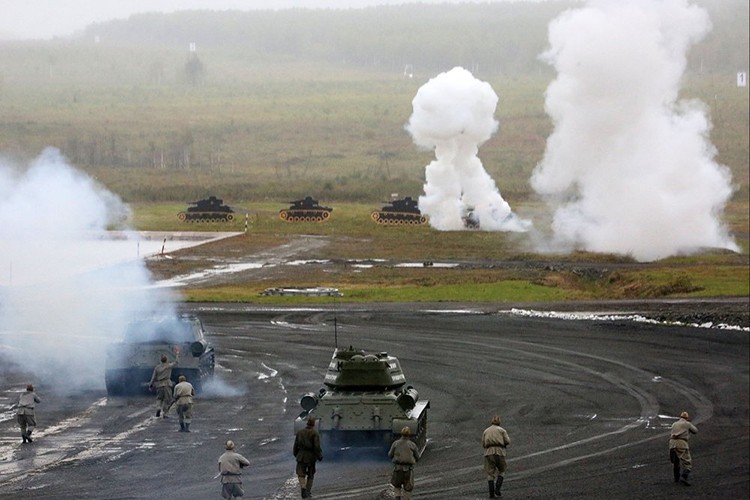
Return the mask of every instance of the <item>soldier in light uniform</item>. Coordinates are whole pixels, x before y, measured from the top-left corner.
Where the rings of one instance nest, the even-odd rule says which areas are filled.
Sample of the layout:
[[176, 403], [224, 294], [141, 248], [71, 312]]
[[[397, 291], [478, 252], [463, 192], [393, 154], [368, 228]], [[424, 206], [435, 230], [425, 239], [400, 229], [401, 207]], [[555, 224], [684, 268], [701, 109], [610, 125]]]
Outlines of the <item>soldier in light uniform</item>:
[[228, 500], [235, 498], [244, 496], [244, 492], [242, 488], [241, 472], [241, 468], [245, 467], [250, 465], [249, 461], [244, 457], [234, 451], [235, 446], [232, 440], [228, 440], [225, 444], [226, 452], [219, 457], [218, 462], [222, 486], [222, 497]]
[[[673, 464], [673, 473], [675, 482], [681, 482], [686, 485], [690, 486], [689, 475], [692, 469], [692, 464], [688, 441], [690, 434], [697, 434], [697, 429], [690, 421], [689, 414], [684, 411], [680, 415], [680, 419], [672, 424], [669, 443], [670, 456], [670, 460]], [[679, 473], [682, 466], [682, 474]]]
[[174, 388], [174, 394], [173, 394], [176, 406], [176, 410], [179, 418], [180, 432], [190, 432], [190, 426], [192, 418], [193, 397], [195, 393], [193, 386], [187, 381], [185, 376], [181, 375], [178, 380], [178, 384]]
[[388, 453], [394, 465], [391, 480], [391, 485], [396, 489], [396, 500], [410, 500], [414, 485], [413, 466], [420, 458], [420, 453], [415, 443], [410, 438], [411, 432], [410, 427], [406, 426], [401, 429], [401, 438], [393, 442]]
[[151, 379], [148, 387], [156, 390], [157, 395], [156, 399], [158, 408], [156, 414], [156, 418], [163, 414], [163, 418], [167, 418], [167, 413], [173, 402], [172, 393], [172, 385], [171, 376], [172, 368], [177, 365], [178, 359], [172, 362], [168, 362], [167, 356], [162, 353], [160, 364], [156, 365], [153, 371]]
[[491, 425], [483, 431], [481, 442], [484, 449], [484, 469], [487, 475], [489, 490], [489, 498], [496, 498], [496, 495], [501, 497], [501, 489], [504, 479], [504, 473], [506, 470], [506, 448], [510, 443], [509, 435], [505, 429], [499, 426], [501, 421], [500, 416], [493, 416], [491, 420]]
[[42, 402], [34, 391], [33, 384], [28, 384], [25, 392], [20, 395], [17, 404], [17, 419], [21, 432], [23, 443], [32, 443], [31, 435], [36, 425], [35, 418], [35, 404]]

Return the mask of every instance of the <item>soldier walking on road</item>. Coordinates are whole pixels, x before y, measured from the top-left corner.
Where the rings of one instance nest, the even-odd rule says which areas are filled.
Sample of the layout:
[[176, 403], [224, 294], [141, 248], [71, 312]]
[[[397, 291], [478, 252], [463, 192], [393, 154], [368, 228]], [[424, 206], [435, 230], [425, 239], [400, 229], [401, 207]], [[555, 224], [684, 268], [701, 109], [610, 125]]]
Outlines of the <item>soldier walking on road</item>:
[[221, 476], [222, 490], [222, 497], [228, 500], [244, 496], [244, 492], [242, 488], [241, 473], [241, 468], [251, 465], [245, 457], [234, 451], [235, 446], [232, 440], [228, 440], [225, 444], [226, 451], [218, 458], [219, 471]]
[[506, 470], [506, 448], [510, 443], [509, 435], [505, 429], [499, 426], [501, 421], [500, 416], [493, 416], [491, 420], [491, 425], [483, 431], [481, 442], [484, 449], [484, 469], [487, 475], [489, 491], [489, 498], [495, 498], [501, 496], [501, 489], [504, 479], [504, 474]]
[[190, 432], [190, 426], [192, 418], [193, 397], [195, 393], [193, 386], [189, 383], [184, 375], [181, 375], [178, 380], [178, 384], [174, 388], [174, 398], [176, 406], [176, 410], [179, 418], [180, 432]]
[[162, 353], [160, 364], [156, 365], [153, 371], [149, 386], [150, 389], [155, 389], [157, 393], [157, 404], [158, 408], [156, 414], [156, 418], [163, 414], [163, 418], [167, 418], [167, 413], [173, 402], [172, 393], [172, 389], [171, 372], [173, 367], [177, 365], [178, 359], [172, 362], [168, 362], [167, 356]]
[[315, 417], [309, 417], [305, 428], [298, 431], [295, 436], [295, 441], [293, 447], [293, 453], [297, 461], [296, 471], [301, 489], [301, 494], [302, 498], [307, 498], [311, 496], [311, 491], [316, 471], [316, 462], [323, 459], [319, 433], [315, 428], [316, 421]]
[[31, 435], [36, 425], [35, 418], [35, 404], [42, 402], [34, 391], [33, 384], [28, 384], [26, 388], [26, 392], [20, 395], [17, 404], [17, 419], [21, 432], [23, 443], [33, 443]]
[[401, 438], [393, 442], [388, 453], [394, 465], [391, 480], [391, 485], [396, 489], [396, 500], [410, 500], [414, 485], [413, 466], [420, 458], [420, 453], [415, 443], [410, 439], [411, 433], [410, 427], [406, 426], [401, 429]]
[[[669, 443], [670, 459], [673, 465], [674, 482], [681, 482], [690, 487], [689, 476], [692, 469], [692, 464], [688, 441], [690, 434], [697, 434], [697, 429], [690, 421], [689, 414], [684, 410], [680, 415], [680, 419], [672, 424]], [[682, 467], [682, 474], [679, 473]]]

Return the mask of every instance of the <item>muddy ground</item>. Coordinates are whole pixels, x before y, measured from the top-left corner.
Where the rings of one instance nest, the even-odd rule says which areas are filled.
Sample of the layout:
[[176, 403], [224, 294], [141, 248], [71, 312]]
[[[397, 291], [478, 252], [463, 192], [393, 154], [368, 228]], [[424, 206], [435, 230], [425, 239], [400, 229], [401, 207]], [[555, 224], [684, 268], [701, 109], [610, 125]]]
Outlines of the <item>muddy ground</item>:
[[[233, 439], [251, 464], [244, 474], [246, 498], [281, 499], [299, 498], [291, 452], [294, 419], [301, 410], [298, 399], [305, 393], [318, 391], [335, 343], [397, 355], [409, 382], [429, 404], [427, 450], [417, 466], [414, 499], [478, 499], [487, 497], [479, 438], [492, 414], [500, 414], [512, 440], [503, 498], [746, 498], [750, 492], [750, 454], [748, 386], [748, 331], [651, 324], [625, 319], [559, 319], [469, 308], [434, 308], [422, 305], [361, 306], [329, 308], [269, 308], [239, 305], [193, 304], [184, 307], [202, 319], [217, 353], [216, 384], [197, 399], [192, 433], [178, 433], [175, 418], [155, 419], [153, 397], [108, 398], [104, 389], [69, 396], [56, 393], [54, 380], [38, 380], [38, 427], [34, 444], [23, 445], [8, 411], [0, 421], [0, 499], [117, 498], [219, 499], [216, 463], [225, 439]], [[383, 455], [320, 462], [313, 499], [393, 499], [388, 483], [390, 467]], [[700, 432], [690, 440], [694, 458], [693, 486], [673, 484], [667, 452], [668, 429], [680, 411], [689, 411]], [[0, 389], [0, 403], [5, 409], [29, 375], [5, 371]]]
[[[428, 448], [416, 468], [415, 499], [478, 499], [487, 497], [479, 437], [493, 414], [500, 414], [512, 440], [503, 498], [747, 498], [750, 494], [750, 335], [747, 330], [748, 298], [712, 300], [610, 301], [545, 304], [347, 304], [343, 299], [322, 306], [282, 307], [239, 304], [183, 304], [180, 308], [201, 318], [218, 356], [214, 383], [196, 399], [193, 433], [179, 433], [175, 417], [156, 419], [154, 397], [107, 397], [102, 376], [101, 387], [73, 394], [59, 390], [66, 374], [42, 377], [0, 362], [0, 499], [106, 498], [111, 499], [220, 499], [216, 462], [226, 439], [232, 439], [251, 463], [244, 476], [246, 499], [299, 499], [292, 454], [293, 426], [302, 394], [318, 391], [335, 345], [390, 352], [398, 357], [408, 380], [429, 403]], [[388, 485], [390, 467], [384, 456], [365, 456], [320, 462], [312, 498], [381, 500], [395, 497]], [[693, 487], [673, 484], [667, 450], [668, 428], [682, 410], [689, 412], [700, 433], [690, 440], [694, 458]], [[41, 398], [34, 444], [22, 444], [10, 406], [31, 379]], [[246, 280], [287, 269], [292, 283], [295, 269], [278, 265], [248, 269], [237, 275], [202, 276], [199, 280]], [[279, 251], [256, 256], [257, 261], [281, 259]], [[305, 246], [287, 249], [284, 259], [295, 258]], [[735, 326], [729, 330], [715, 327], [723, 322]]]

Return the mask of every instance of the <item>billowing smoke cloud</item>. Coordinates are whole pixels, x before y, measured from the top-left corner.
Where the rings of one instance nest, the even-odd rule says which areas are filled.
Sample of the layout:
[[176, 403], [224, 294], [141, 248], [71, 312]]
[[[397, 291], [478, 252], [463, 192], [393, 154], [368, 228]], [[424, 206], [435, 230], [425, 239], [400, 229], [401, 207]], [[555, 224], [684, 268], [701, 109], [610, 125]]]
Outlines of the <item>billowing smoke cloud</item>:
[[585, 7], [565, 12], [549, 25], [549, 49], [541, 57], [556, 68], [558, 75], [546, 91], [546, 108], [555, 126], [542, 161], [531, 178], [533, 188], [548, 199], [555, 209], [553, 224], [555, 245], [559, 248], [626, 254], [644, 262], [704, 247], [737, 248], [718, 218], [733, 191], [729, 170], [713, 161], [716, 153], [708, 138], [711, 125], [702, 103], [677, 99], [686, 63], [686, 51], [711, 29], [706, 12], [681, 0], [591, 0]]
[[419, 197], [419, 209], [429, 217], [431, 226], [440, 230], [464, 230], [464, 218], [473, 210], [472, 216], [483, 230], [526, 231], [530, 224], [519, 219], [511, 210], [510, 206], [502, 197], [494, 181], [487, 173], [477, 155], [479, 146], [490, 138], [497, 130], [498, 123], [493, 116], [499, 99], [488, 83], [478, 80], [467, 70], [457, 67], [431, 79], [419, 89], [413, 101], [413, 113], [406, 127], [417, 145], [425, 148], [434, 149], [436, 159], [426, 167], [425, 195]]
[[29, 375], [31, 382], [57, 383], [61, 392], [104, 387], [104, 363], [106, 346], [112, 340], [122, 336], [128, 322], [139, 315], [155, 313], [165, 307], [164, 291], [144, 288], [150, 283], [150, 276], [141, 259], [134, 258], [116, 265], [96, 266], [91, 247], [93, 242], [106, 238], [105, 232], [109, 224], [122, 221], [128, 210], [118, 197], [105, 189], [89, 177], [68, 165], [58, 151], [50, 147], [26, 168], [18, 169], [0, 160], [0, 362], [14, 364]]

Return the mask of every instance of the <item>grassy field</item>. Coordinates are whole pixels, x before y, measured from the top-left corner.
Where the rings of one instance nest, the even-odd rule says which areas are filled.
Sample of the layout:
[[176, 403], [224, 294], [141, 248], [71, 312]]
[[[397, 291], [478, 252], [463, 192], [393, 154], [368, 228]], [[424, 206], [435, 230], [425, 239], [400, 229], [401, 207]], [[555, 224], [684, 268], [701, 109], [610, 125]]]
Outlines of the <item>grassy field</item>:
[[[541, 253], [534, 250], [527, 234], [472, 231], [440, 232], [425, 226], [380, 226], [370, 221], [369, 214], [377, 205], [344, 203], [335, 205], [333, 214], [327, 223], [285, 223], [276, 215], [285, 205], [265, 203], [255, 205], [249, 214], [247, 234], [173, 253], [172, 258], [151, 260], [148, 265], [157, 278], [188, 274], [216, 264], [217, 259], [232, 262], [252, 260], [254, 255], [270, 251], [301, 238], [326, 242], [301, 252], [295, 259], [327, 261], [327, 265], [282, 266], [263, 276], [239, 279], [217, 286], [192, 286], [182, 291], [186, 300], [197, 301], [280, 303], [330, 302], [331, 298], [264, 297], [260, 295], [263, 290], [274, 287], [335, 287], [342, 291], [346, 301], [361, 302], [418, 301], [431, 302], [535, 302], [577, 300], [748, 296], [750, 292], [750, 267], [748, 263], [748, 236], [746, 231], [737, 239], [743, 250], [740, 254], [710, 249], [696, 255], [674, 257], [651, 263], [638, 263], [621, 256], [580, 252], [564, 255]], [[139, 228], [154, 230], [244, 230], [244, 216], [228, 224], [189, 224], [177, 222], [178, 205], [149, 204], [136, 206], [134, 221]], [[743, 205], [734, 203], [730, 208], [736, 235], [748, 225], [748, 214]], [[422, 266], [398, 267], [397, 263], [452, 262], [458, 267]], [[380, 264], [370, 267], [352, 266], [354, 260]]]
[[[434, 158], [431, 152], [418, 150], [404, 128], [412, 112], [411, 99], [430, 75], [405, 80], [401, 75], [281, 64], [262, 68], [262, 75], [248, 81], [200, 86], [85, 86], [48, 80], [26, 85], [5, 83], [0, 94], [0, 151], [12, 157], [31, 157], [50, 144], [61, 149], [74, 165], [90, 173], [129, 203], [174, 201], [184, 203], [212, 193], [236, 205], [268, 201], [285, 202], [310, 193], [321, 200], [380, 202], [393, 192], [416, 195], [421, 192], [425, 166]], [[544, 92], [552, 76], [478, 76], [488, 81], [501, 99], [496, 112], [501, 130], [480, 147], [479, 157], [507, 200], [518, 203], [532, 194], [528, 181], [533, 169], [542, 158], [551, 124], [544, 110]], [[710, 107], [714, 125], [711, 135], [718, 161], [730, 167], [737, 189], [735, 201], [748, 201], [748, 92], [737, 89], [729, 75], [705, 75], [686, 78], [683, 97], [698, 98]]]
[[[411, 100], [430, 74], [407, 80], [402, 75], [284, 62], [265, 65], [256, 72], [198, 86], [84, 83], [42, 72], [33, 82], [6, 77], [0, 88], [0, 152], [22, 164], [49, 145], [59, 147], [75, 167], [83, 169], [134, 208], [134, 227], [143, 230], [244, 230], [244, 215], [228, 225], [179, 223], [176, 214], [187, 208], [187, 203], [215, 194], [242, 214], [248, 212], [248, 235], [178, 253], [175, 259], [150, 263], [156, 276], [172, 276], [206, 265], [215, 256], [237, 259], [271, 249], [306, 234], [327, 239], [327, 244], [303, 255], [310, 259], [380, 259], [398, 261], [484, 261], [485, 267], [467, 266], [456, 269], [377, 267], [355, 271], [343, 264], [327, 271], [309, 265], [292, 276], [271, 276], [261, 281], [186, 291], [188, 300], [288, 300], [258, 297], [259, 292], [271, 286], [334, 286], [344, 290], [349, 300], [372, 301], [420, 300], [429, 301], [535, 301], [604, 298], [747, 296], [750, 204], [748, 130], [750, 126], [748, 91], [736, 87], [733, 75], [689, 75], [681, 96], [700, 99], [709, 108], [714, 126], [710, 137], [717, 150], [717, 160], [731, 169], [736, 192], [722, 217], [741, 248], [740, 254], [708, 250], [698, 255], [672, 258], [641, 265], [619, 256], [579, 253], [564, 256], [538, 252], [528, 236], [509, 233], [467, 232], [439, 232], [426, 227], [383, 227], [373, 224], [368, 216], [393, 194], [417, 196], [422, 192], [425, 166], [434, 158], [432, 152], [419, 150], [404, 129], [412, 110]], [[500, 99], [496, 114], [501, 129], [478, 150], [481, 161], [517, 214], [531, 220], [544, 233], [549, 216], [528, 185], [531, 173], [544, 154], [546, 139], [552, 128], [544, 109], [544, 93], [551, 75], [478, 76], [490, 83]], [[324, 224], [287, 224], [278, 219], [278, 211], [306, 194], [335, 209], [331, 220]]]

